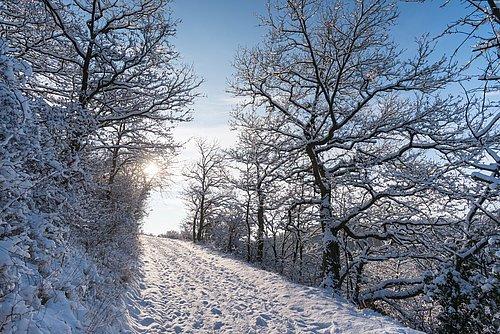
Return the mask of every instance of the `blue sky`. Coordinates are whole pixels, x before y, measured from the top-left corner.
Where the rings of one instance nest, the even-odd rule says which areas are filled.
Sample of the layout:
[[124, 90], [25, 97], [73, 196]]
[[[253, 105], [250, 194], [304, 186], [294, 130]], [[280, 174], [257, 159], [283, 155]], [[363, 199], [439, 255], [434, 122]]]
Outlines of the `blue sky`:
[[[179, 174], [182, 166], [195, 158], [196, 153], [190, 139], [194, 137], [202, 137], [212, 140], [218, 140], [222, 146], [228, 146], [234, 141], [235, 135], [229, 129], [228, 122], [233, 100], [230, 95], [226, 93], [227, 81], [232, 75], [231, 63], [238, 47], [255, 45], [264, 33], [262, 28], [258, 27], [259, 21], [257, 15], [265, 13], [267, 0], [177, 0], [172, 4], [173, 16], [181, 20], [176, 38], [172, 41], [186, 62], [193, 65], [196, 73], [205, 80], [199, 91], [205, 96], [198, 99], [194, 106], [194, 122], [183, 124], [174, 130], [174, 135], [178, 141], [187, 142], [176, 165], [172, 169], [173, 178], [170, 186], [162, 193], [154, 193], [150, 202], [150, 212], [143, 226], [144, 232], [157, 234], [170, 230], [179, 229], [181, 221], [186, 215], [178, 193], [182, 188], [182, 179]], [[459, 4], [459, 0], [453, 0], [452, 4], [443, 8], [438, 7], [445, 1], [429, 0], [425, 3], [401, 3], [399, 23], [392, 34], [402, 46], [411, 50], [415, 38], [423, 33], [438, 34], [446, 25], [464, 13], [464, 9]], [[450, 41], [441, 45], [440, 49], [450, 54], [456, 41]]]

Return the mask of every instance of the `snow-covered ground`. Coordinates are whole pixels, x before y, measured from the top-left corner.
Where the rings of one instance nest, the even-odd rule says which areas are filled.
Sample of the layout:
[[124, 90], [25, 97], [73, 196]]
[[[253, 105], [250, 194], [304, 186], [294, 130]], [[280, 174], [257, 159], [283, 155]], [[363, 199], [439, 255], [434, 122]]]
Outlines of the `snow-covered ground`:
[[278, 275], [251, 267], [237, 260], [225, 257], [188, 242], [147, 236], [143, 236], [143, 276], [127, 298], [128, 310], [127, 319], [131, 328], [138, 333], [357, 333], [417, 333], [373, 312], [358, 310], [347, 302], [327, 297], [320, 289], [301, 286], [287, 281]]

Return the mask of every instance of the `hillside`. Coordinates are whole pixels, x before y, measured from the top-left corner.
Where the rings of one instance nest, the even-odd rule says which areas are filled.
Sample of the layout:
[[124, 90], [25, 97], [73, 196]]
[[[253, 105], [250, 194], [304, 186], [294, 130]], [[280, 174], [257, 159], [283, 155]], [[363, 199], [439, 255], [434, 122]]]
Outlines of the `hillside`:
[[144, 273], [137, 286], [128, 297], [128, 320], [133, 330], [139, 333], [390, 333], [417, 333], [371, 311], [361, 311], [344, 301], [329, 298], [319, 289], [299, 285], [288, 282], [278, 275], [251, 267], [239, 261], [225, 257], [188, 242], [147, 236], [142, 236]]

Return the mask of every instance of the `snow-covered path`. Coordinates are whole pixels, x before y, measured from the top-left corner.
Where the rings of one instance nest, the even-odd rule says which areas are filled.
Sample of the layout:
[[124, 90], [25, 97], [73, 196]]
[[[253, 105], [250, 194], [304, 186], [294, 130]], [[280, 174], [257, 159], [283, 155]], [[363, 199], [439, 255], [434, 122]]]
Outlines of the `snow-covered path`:
[[325, 296], [319, 289], [302, 286], [288, 282], [276, 274], [253, 268], [239, 261], [222, 256], [187, 242], [153, 237], [143, 236], [142, 241], [144, 249], [143, 260], [143, 275], [136, 289], [129, 294], [127, 317], [131, 327], [138, 333], [348, 333], [418, 333], [395, 324], [388, 319], [369, 312], [360, 311], [348, 304]]

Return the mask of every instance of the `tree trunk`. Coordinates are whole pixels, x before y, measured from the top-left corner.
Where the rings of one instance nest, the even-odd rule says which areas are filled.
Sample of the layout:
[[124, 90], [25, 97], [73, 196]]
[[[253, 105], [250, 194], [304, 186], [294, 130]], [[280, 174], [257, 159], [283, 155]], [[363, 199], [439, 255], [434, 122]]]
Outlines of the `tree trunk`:
[[331, 205], [331, 192], [329, 191], [321, 195], [321, 202], [320, 217], [323, 227], [323, 243], [322, 266], [323, 279], [322, 286], [328, 289], [338, 288], [338, 284], [340, 279], [340, 270], [341, 266], [340, 259], [340, 249], [338, 241], [338, 231], [335, 227], [332, 214]]
[[196, 224], [198, 216], [199, 209], [197, 209], [195, 213], [194, 220], [193, 218], [192, 234], [192, 238], [194, 243], [196, 243]]
[[200, 218], [197, 236], [197, 240], [200, 241], [202, 241], [203, 237], [203, 232], [205, 217], [205, 196], [203, 195], [201, 199], [200, 208]]
[[265, 225], [264, 218], [264, 197], [261, 190], [259, 188], [258, 193], [258, 203], [257, 220], [258, 224], [257, 239], [257, 260], [258, 262], [262, 262], [263, 258], [264, 244], [264, 229]]
[[338, 241], [338, 228], [335, 223], [333, 217], [331, 203], [331, 188], [330, 181], [327, 176], [327, 173], [314, 146], [311, 145], [306, 147], [306, 151], [310, 159], [312, 170], [314, 175], [315, 185], [319, 188], [321, 197], [320, 217], [323, 234], [322, 274], [323, 279], [322, 286], [327, 289], [338, 288], [340, 277], [341, 262], [340, 261], [340, 249]]
[[247, 261], [251, 262], [251, 234], [250, 215], [250, 199], [251, 201], [250, 195], [248, 195], [248, 199], [246, 205], [245, 219], [247, 231], [247, 239], [246, 243], [247, 253]]
[[227, 252], [231, 253], [233, 249], [233, 232], [234, 232], [231, 227], [228, 230], [229, 237], [228, 240], [227, 248]]
[[114, 143], [114, 147], [112, 151], [111, 167], [110, 169], [108, 181], [108, 185], [112, 185], [114, 182], [115, 176], [117, 175], [118, 171], [118, 166], [119, 150], [124, 130], [125, 132], [125, 126], [122, 122], [118, 129], [116, 142]]
[[304, 247], [302, 243], [301, 244], [299, 250], [299, 257], [300, 261], [299, 270], [299, 279], [302, 280], [303, 272], [303, 249]]
[[274, 260], [275, 266], [276, 268], [278, 261], [277, 244], [277, 238], [276, 233], [277, 232], [273, 231], [273, 240], [272, 247], [274, 256]]
[[111, 169], [109, 175], [108, 181], [108, 185], [112, 185], [114, 183], [114, 179], [117, 173], [118, 152], [118, 146], [117, 146], [113, 148], [113, 150], [111, 162]]

